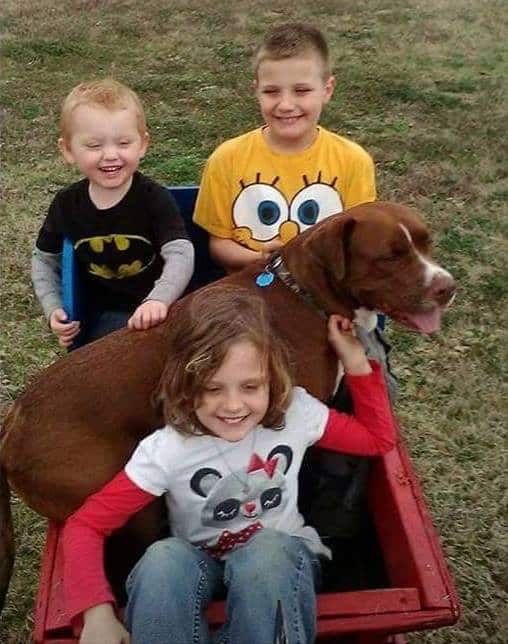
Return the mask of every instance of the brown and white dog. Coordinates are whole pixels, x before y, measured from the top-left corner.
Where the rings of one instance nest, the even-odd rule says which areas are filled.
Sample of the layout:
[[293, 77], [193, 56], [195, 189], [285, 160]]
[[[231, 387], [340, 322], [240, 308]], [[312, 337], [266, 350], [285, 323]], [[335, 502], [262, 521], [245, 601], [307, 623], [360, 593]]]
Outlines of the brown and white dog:
[[[0, 437], [0, 600], [6, 592], [13, 556], [8, 484], [34, 510], [54, 520], [62, 520], [122, 468], [140, 439], [163, 422], [150, 403], [167, 359], [167, 332], [173, 320], [192, 298], [192, 294], [173, 305], [166, 323], [145, 332], [119, 331], [68, 355], [44, 370], [14, 404], [7, 416]], [[285, 268], [298, 288], [307, 295], [303, 298], [278, 278], [263, 289], [256, 285], [256, 278], [264, 269], [263, 263], [255, 264], [240, 272], [224, 278], [224, 282], [250, 288], [263, 296], [273, 312], [276, 326], [291, 348], [296, 366], [296, 381], [319, 399], [326, 400], [334, 390], [338, 366], [328, 344], [325, 314], [336, 312], [353, 319], [359, 310], [380, 311], [406, 326], [427, 333], [439, 330], [441, 311], [450, 303], [455, 291], [455, 283], [451, 275], [430, 259], [430, 237], [426, 227], [416, 212], [400, 205], [379, 202], [356, 207], [343, 214], [330, 217], [289, 242], [280, 252]]]

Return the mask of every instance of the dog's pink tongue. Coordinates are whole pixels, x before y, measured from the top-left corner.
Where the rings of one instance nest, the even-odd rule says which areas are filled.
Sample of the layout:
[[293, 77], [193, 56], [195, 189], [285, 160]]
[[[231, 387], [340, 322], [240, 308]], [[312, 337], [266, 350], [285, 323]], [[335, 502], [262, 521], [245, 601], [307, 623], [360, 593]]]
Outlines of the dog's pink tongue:
[[441, 309], [437, 306], [435, 309], [427, 313], [413, 314], [408, 314], [407, 317], [410, 322], [414, 325], [417, 330], [424, 334], [430, 334], [439, 331], [441, 326]]

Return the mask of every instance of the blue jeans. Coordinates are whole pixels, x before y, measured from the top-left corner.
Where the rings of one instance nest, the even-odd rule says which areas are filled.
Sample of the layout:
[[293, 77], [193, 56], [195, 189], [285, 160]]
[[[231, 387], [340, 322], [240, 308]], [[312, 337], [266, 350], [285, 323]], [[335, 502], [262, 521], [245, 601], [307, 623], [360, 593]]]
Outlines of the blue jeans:
[[[321, 572], [318, 558], [308, 548], [303, 539], [270, 529], [263, 529], [258, 532], [244, 545], [230, 553], [225, 563], [220, 562], [182, 539], [171, 537], [152, 544], [130, 574], [126, 583], [128, 600], [125, 617], [134, 644], [273, 644], [275, 640], [278, 604], [288, 644], [311, 644], [316, 638], [316, 587], [320, 581]], [[208, 604], [226, 590], [226, 623], [213, 637], [210, 633], [205, 614]]]
[[94, 311], [87, 316], [81, 323], [81, 329], [70, 350], [72, 350], [96, 340], [117, 330], [126, 326], [128, 320], [133, 313], [128, 312], [111, 310]]

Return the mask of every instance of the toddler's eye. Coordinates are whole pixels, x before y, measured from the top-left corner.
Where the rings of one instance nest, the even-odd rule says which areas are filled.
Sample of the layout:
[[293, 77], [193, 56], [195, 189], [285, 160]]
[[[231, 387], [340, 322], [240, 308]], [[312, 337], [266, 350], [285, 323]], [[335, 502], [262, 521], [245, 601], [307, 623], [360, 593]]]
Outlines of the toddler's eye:
[[89, 149], [98, 149], [100, 146], [100, 144], [96, 143], [89, 143], [85, 146]]
[[296, 91], [297, 94], [304, 94], [309, 92], [312, 90], [309, 88], [297, 88]]
[[119, 145], [124, 147], [130, 145], [131, 142], [129, 141], [121, 141]]

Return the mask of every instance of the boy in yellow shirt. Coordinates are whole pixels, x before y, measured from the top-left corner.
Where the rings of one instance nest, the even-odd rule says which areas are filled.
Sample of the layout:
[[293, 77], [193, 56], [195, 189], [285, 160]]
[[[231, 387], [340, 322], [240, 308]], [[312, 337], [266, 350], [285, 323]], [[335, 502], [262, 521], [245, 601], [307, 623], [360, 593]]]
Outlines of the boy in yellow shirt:
[[328, 216], [376, 198], [374, 167], [371, 157], [357, 144], [318, 125], [321, 112], [333, 95], [335, 80], [331, 72], [328, 48], [324, 37], [316, 28], [301, 24], [283, 24], [268, 31], [254, 58], [254, 87], [265, 125], [225, 142], [217, 148], [209, 158], [204, 171], [193, 220], [210, 233], [210, 251], [214, 260], [229, 271], [239, 269], [271, 252], [306, 229]]
[[[319, 121], [323, 107], [331, 100], [335, 86], [326, 42], [320, 31], [311, 26], [300, 24], [283, 24], [268, 31], [254, 57], [254, 87], [265, 125], [225, 142], [211, 154], [204, 169], [193, 220], [210, 234], [209, 246], [212, 258], [229, 272], [239, 269], [269, 254], [297, 235], [330, 215], [376, 199], [374, 164], [369, 154], [357, 144], [320, 126]], [[355, 461], [334, 455], [334, 461], [323, 466], [313, 462], [308, 471], [321, 472], [319, 485], [308, 480], [301, 489], [307, 489], [307, 497], [299, 497], [303, 508], [309, 510], [309, 499], [313, 508], [309, 519], [320, 533], [335, 537], [351, 536], [361, 529], [368, 462], [363, 459]], [[377, 329], [372, 332], [357, 330], [368, 355], [379, 360], [384, 366], [390, 392], [393, 396], [397, 387], [388, 369], [387, 355], [388, 346]], [[333, 404], [347, 409], [347, 395], [342, 387]], [[339, 480], [345, 491], [342, 495], [338, 493]]]

